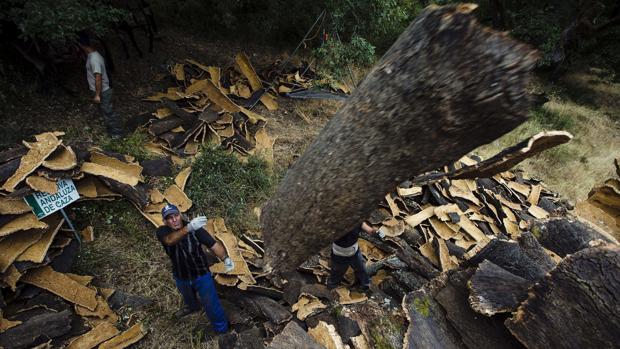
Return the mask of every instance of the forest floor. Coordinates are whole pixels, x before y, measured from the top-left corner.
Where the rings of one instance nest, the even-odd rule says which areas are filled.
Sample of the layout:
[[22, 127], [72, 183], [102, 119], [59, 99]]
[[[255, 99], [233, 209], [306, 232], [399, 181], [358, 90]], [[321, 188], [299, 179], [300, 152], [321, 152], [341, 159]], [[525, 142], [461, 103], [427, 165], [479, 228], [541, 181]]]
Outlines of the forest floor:
[[[122, 321], [128, 322], [142, 319], [150, 330], [149, 335], [137, 346], [145, 348], [205, 348], [216, 347], [213, 341], [205, 340], [204, 331], [207, 321], [204, 315], [192, 315], [181, 321], [174, 320], [173, 314], [182, 304], [170, 273], [168, 258], [153, 234], [153, 228], [129, 203], [124, 200], [110, 203], [104, 202], [80, 204], [74, 210], [78, 226], [92, 225], [96, 232], [96, 241], [84, 245], [75, 266], [77, 272], [96, 276], [95, 284], [150, 298], [156, 305], [145, 310], [122, 312]], [[566, 74], [557, 84], [551, 84], [541, 79], [532, 88], [546, 93], [551, 99], [541, 108], [533, 112], [529, 121], [504, 137], [475, 151], [485, 158], [544, 129], [564, 129], [576, 136], [572, 141], [519, 164], [524, 171], [541, 178], [553, 190], [573, 201], [585, 200], [590, 189], [610, 176], [613, 168], [612, 160], [620, 155], [620, 84], [609, 78], [609, 73], [592, 67]], [[125, 59], [119, 46], [112, 41], [116, 70], [113, 75], [116, 111], [129, 123], [138, 115], [156, 110], [157, 104], [141, 101], [145, 97], [166, 88], [156, 81], [158, 75], [167, 73], [166, 64], [193, 59], [205, 64], [223, 67], [231, 66], [237, 53], [246, 52], [257, 70], [285, 56], [287, 51], [248, 43], [221, 42], [205, 40], [189, 33], [165, 29], [155, 43], [154, 52], [139, 58], [132, 52], [132, 59]], [[82, 62], [66, 69], [58, 81], [65, 89], [55, 88], [45, 94], [26, 87], [20, 92], [23, 98], [14, 99], [3, 107], [0, 150], [40, 132], [53, 130], [66, 132], [65, 139], [88, 139], [97, 144], [110, 144], [111, 140], [107, 137], [95, 106], [91, 104]], [[268, 118], [267, 132], [275, 138], [274, 153], [276, 172], [281, 173], [287, 169], [310, 143], [338, 108], [341, 102], [295, 100], [279, 98], [280, 109], [270, 113], [261, 106], [255, 110]], [[135, 146], [130, 135], [124, 144], [129, 148]]]

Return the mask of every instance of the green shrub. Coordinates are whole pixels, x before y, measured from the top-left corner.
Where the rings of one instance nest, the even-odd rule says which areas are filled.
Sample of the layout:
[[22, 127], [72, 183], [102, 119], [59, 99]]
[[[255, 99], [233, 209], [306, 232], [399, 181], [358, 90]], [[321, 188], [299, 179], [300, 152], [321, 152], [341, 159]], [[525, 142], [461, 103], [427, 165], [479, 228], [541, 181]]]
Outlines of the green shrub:
[[228, 154], [222, 150], [213, 148], [203, 148], [202, 152], [196, 159], [192, 167], [191, 181], [186, 191], [194, 203], [195, 207], [200, 213], [205, 212], [209, 217], [222, 216], [233, 230], [254, 227], [257, 222], [250, 212], [251, 206], [267, 198], [271, 192], [274, 180], [267, 163], [263, 160], [256, 157], [249, 157], [247, 163], [242, 163], [233, 155]]
[[330, 40], [324, 45], [314, 50], [313, 52], [315, 56], [320, 62], [319, 67], [321, 72], [330, 76], [336, 79], [341, 79], [346, 75], [348, 67], [353, 65], [365, 67], [372, 65], [375, 60], [375, 47], [363, 38], [358, 36], [354, 36], [349, 43], [345, 43], [335, 40]]
[[9, 0], [0, 7], [0, 18], [10, 19], [18, 28], [23, 39], [40, 40], [49, 43], [63, 43], [68, 40], [76, 38], [76, 33], [88, 28], [97, 34], [104, 34], [112, 24], [121, 20], [126, 16], [126, 12], [98, 0], [58, 0], [54, 1], [44, 0]]
[[137, 131], [121, 139], [113, 139], [106, 136], [101, 140], [101, 147], [105, 150], [133, 156], [138, 160], [145, 160], [153, 157], [144, 148], [144, 144], [149, 141], [150, 137], [144, 132]]

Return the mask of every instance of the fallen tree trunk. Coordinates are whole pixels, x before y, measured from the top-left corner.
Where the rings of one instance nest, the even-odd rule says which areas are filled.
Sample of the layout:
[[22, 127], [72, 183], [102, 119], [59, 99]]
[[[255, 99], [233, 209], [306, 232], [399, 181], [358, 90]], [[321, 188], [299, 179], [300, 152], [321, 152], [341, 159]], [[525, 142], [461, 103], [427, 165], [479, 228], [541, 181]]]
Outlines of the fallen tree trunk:
[[528, 348], [615, 348], [620, 342], [620, 318], [618, 314], [618, 299], [620, 299], [620, 248], [616, 245], [609, 245], [605, 247], [589, 248], [578, 252], [564, 259], [550, 274], [530, 291], [529, 297], [519, 308], [512, 319], [506, 320], [506, 325], [515, 336]]
[[480, 265], [469, 282], [470, 293], [469, 302], [472, 309], [479, 313], [487, 316], [491, 316], [498, 313], [511, 312], [517, 309], [520, 303], [526, 299], [528, 295], [528, 290], [534, 283], [534, 281], [527, 280], [511, 273], [504, 269], [485, 259]]
[[589, 242], [599, 239], [605, 242], [612, 242], [612, 240], [596, 231], [580, 221], [563, 218], [559, 218], [536, 224], [532, 230], [536, 234], [541, 245], [557, 254], [561, 257], [568, 255], [589, 247]]
[[261, 217], [266, 246], [266, 266], [276, 271], [292, 270], [313, 254], [344, 234], [367, 217], [383, 196], [405, 179], [455, 161], [470, 151], [499, 137], [525, 121], [529, 104], [525, 89], [537, 55], [529, 48], [500, 33], [480, 27], [471, 13], [476, 5], [456, 5], [441, 7], [429, 7], [408, 27], [307, 150], [288, 172], [277, 192], [264, 208]]

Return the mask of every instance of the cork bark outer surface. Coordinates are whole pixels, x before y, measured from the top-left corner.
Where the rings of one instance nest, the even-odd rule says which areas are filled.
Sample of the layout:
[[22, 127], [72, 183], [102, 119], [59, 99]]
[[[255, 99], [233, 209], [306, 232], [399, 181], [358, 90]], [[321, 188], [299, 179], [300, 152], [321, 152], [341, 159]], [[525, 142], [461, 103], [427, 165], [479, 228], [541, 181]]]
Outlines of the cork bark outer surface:
[[402, 34], [286, 175], [272, 199], [268, 202], [261, 217], [266, 247], [266, 267], [278, 272], [293, 269], [313, 254], [347, 232], [366, 218], [379, 201], [402, 181], [456, 160], [481, 145], [488, 143], [513, 129], [526, 120], [529, 103], [525, 89], [537, 57], [536, 52], [501, 33], [478, 25], [472, 12], [476, 5], [428, 7]]

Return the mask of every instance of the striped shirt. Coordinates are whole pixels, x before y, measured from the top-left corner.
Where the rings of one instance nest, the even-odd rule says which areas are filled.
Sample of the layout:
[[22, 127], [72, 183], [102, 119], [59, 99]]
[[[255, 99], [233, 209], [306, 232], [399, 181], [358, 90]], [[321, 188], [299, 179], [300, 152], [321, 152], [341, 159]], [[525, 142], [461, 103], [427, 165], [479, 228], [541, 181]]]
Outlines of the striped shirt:
[[206, 254], [202, 249], [201, 244], [204, 244], [211, 249], [216, 242], [210, 234], [202, 228], [194, 232], [191, 232], [174, 245], [170, 246], [163, 243], [163, 237], [172, 232], [174, 230], [167, 226], [162, 226], [156, 230], [156, 235], [162, 244], [166, 253], [170, 257], [172, 264], [172, 271], [175, 278], [186, 280], [192, 280], [204, 275], [209, 271], [209, 265]]

